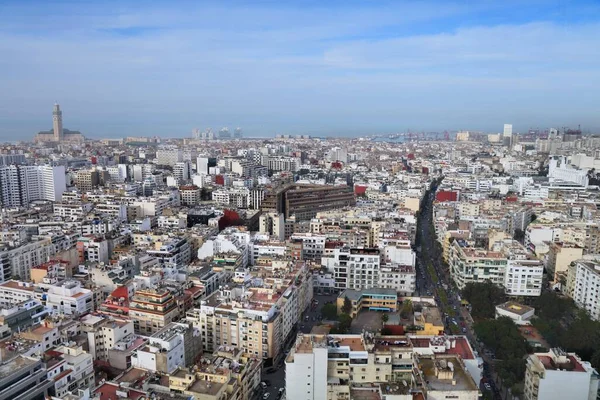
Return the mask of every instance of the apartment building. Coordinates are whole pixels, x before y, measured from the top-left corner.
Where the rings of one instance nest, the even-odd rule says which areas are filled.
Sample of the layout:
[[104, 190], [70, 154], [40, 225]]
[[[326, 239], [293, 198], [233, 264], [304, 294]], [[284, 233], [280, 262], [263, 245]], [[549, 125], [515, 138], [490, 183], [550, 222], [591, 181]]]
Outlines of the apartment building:
[[535, 353], [528, 356], [526, 370], [524, 388], [524, 400], [554, 400], [571, 399], [596, 400], [598, 396], [599, 382], [600, 378], [597, 371], [591, 367], [590, 362], [584, 362], [574, 353], [568, 353], [558, 348], [554, 348], [545, 353]]
[[134, 368], [142, 368], [150, 371], [168, 374], [172, 373], [179, 368], [184, 368], [193, 364], [195, 357], [201, 352], [199, 332], [195, 334], [193, 329], [190, 324], [174, 323], [172, 322], [167, 325], [150, 336], [147, 343], [132, 354], [131, 363]]
[[202, 357], [201, 363], [192, 371], [180, 368], [168, 376], [169, 380], [169, 389], [173, 392], [182, 393], [190, 397], [208, 400], [250, 400], [260, 385], [262, 363], [260, 358], [256, 358], [240, 349], [233, 346], [221, 346], [211, 355]]
[[470, 348], [463, 338], [416, 338], [400, 336], [382, 337], [355, 335], [308, 335], [300, 334], [285, 361], [286, 369], [286, 398], [290, 400], [333, 400], [341, 398], [351, 400], [369, 398], [389, 398], [405, 400], [413, 399], [416, 395], [431, 399], [460, 399], [475, 400], [479, 398], [478, 377], [472, 377], [470, 370], [473, 363], [467, 364], [468, 361], [475, 361]]
[[89, 348], [89, 352], [94, 360], [99, 360], [108, 361], [109, 357], [109, 351], [120, 341], [134, 333], [134, 327], [133, 322], [99, 315], [94, 315], [88, 314], [81, 319], [82, 325], [82, 331], [86, 334]]
[[136, 291], [129, 304], [129, 317], [133, 322], [135, 332], [144, 335], [149, 335], [157, 332], [164, 327], [175, 320], [179, 315], [179, 311], [175, 299], [170, 291], [165, 288], [158, 287], [155, 289], [140, 289]]
[[344, 247], [334, 249], [330, 256], [322, 258], [322, 265], [328, 268], [334, 275], [336, 282], [336, 290], [353, 289], [358, 290], [378, 287], [380, 280], [380, 267], [381, 257], [380, 250], [376, 248], [350, 248]]
[[46, 302], [46, 306], [51, 309], [54, 313], [64, 315], [70, 315], [79, 316], [93, 311], [93, 291], [81, 287], [81, 282], [72, 280], [62, 282], [59, 286], [51, 285], [47, 286], [47, 291], [45, 294]]
[[53, 242], [51, 238], [44, 238], [39, 240], [28, 242], [24, 244], [16, 246], [6, 246], [0, 249], [0, 277], [5, 281], [12, 279], [10, 278], [25, 280], [31, 279], [31, 269], [36, 266], [44, 263], [50, 260], [57, 252], [57, 246]]
[[379, 283], [378, 287], [382, 288], [395, 290], [400, 296], [410, 296], [416, 291], [416, 272], [414, 267], [410, 265], [385, 264], [380, 266], [379, 279]]
[[595, 261], [577, 260], [570, 265], [568, 269], [566, 285], [566, 294], [573, 299], [578, 306], [586, 310], [590, 317], [596, 320], [600, 320], [600, 263]]
[[48, 373], [41, 360], [31, 357], [21, 356], [21, 355], [3, 363], [0, 369], [0, 399], [16, 399], [43, 400], [47, 398], [49, 394], [49, 389], [54, 386], [54, 382], [48, 379]]

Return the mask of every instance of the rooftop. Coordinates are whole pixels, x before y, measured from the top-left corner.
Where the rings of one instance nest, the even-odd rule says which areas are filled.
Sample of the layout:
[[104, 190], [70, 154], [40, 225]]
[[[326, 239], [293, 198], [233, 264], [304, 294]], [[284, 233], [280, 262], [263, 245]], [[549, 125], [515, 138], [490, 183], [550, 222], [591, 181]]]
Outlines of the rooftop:
[[471, 376], [464, 369], [457, 356], [434, 359], [419, 359], [419, 364], [429, 390], [450, 391], [479, 391], [478, 387]]
[[521, 304], [514, 301], [508, 301], [508, 302], [498, 305], [495, 307], [505, 311], [520, 315], [523, 315], [530, 312], [535, 310], [534, 308], [524, 305]]

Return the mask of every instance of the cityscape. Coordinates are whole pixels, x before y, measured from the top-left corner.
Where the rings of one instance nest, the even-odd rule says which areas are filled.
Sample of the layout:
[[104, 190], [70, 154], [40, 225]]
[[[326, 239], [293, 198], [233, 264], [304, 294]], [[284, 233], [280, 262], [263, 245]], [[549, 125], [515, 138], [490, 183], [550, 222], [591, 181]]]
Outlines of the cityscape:
[[0, 3], [0, 37], [5, 58], [0, 63], [0, 384], [1, 400], [600, 400], [600, 123], [598, 118], [600, 7], [596, 2], [339, 2], [163, 2], [16, 2]]

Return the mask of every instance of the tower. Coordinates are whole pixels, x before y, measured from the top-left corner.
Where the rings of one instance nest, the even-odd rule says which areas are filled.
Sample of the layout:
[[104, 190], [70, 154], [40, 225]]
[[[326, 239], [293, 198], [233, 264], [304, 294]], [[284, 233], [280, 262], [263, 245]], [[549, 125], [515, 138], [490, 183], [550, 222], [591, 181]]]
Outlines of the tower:
[[61, 141], [63, 137], [63, 129], [62, 116], [62, 112], [58, 103], [54, 103], [53, 114], [53, 124], [54, 140], [57, 141]]

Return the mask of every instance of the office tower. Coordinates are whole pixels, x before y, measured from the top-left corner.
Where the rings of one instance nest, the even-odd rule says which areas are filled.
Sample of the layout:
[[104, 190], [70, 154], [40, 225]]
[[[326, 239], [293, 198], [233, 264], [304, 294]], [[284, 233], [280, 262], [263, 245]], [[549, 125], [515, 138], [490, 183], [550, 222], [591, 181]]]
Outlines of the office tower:
[[513, 129], [512, 124], [504, 124], [503, 137], [503, 144], [506, 146], [510, 146], [512, 141]]

